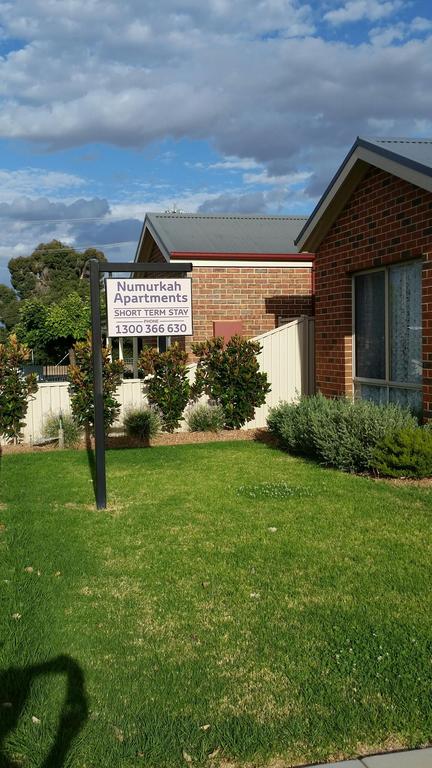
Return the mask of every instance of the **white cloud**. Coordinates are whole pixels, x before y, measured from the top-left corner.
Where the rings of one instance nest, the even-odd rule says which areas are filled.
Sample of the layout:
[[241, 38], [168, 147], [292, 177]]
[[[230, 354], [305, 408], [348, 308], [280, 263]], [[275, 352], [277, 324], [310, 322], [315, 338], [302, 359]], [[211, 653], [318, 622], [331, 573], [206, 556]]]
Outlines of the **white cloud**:
[[291, 187], [300, 184], [308, 179], [312, 176], [312, 172], [300, 172], [276, 176], [274, 175], [270, 175], [266, 170], [260, 173], [252, 173], [243, 175], [243, 179], [246, 184], [260, 184], [275, 186]]
[[[141, 148], [164, 139], [210, 140], [223, 159], [202, 165], [204, 171], [232, 172], [230, 181], [242, 174], [248, 190], [216, 189], [177, 190], [161, 185], [165, 178], [151, 184], [127, 182], [106, 216], [113, 224], [116, 211], [124, 220], [123, 230], [131, 231], [146, 209], [164, 210], [175, 202], [181, 209], [192, 211], [204, 205], [261, 205], [272, 210], [287, 198], [294, 207], [320, 194], [357, 134], [385, 133], [416, 135], [432, 122], [432, 102], [428, 97], [432, 75], [432, 42], [427, 36], [432, 22], [419, 16], [403, 22], [391, 17], [402, 5], [400, 0], [371, 0], [327, 1], [325, 18], [335, 26], [349, 21], [372, 20], [371, 42], [356, 44], [319, 38], [315, 28], [319, 3], [306, 4], [300, 0], [211, 0], [204, 4], [201, 0], [160, 0], [157, 4], [141, 0], [16, 0], [12, 3], [0, 2], [0, 21], [8, 37], [25, 41], [22, 48], [0, 58], [0, 137], [34, 142], [52, 150], [92, 143], [108, 143], [118, 147]], [[0, 171], [0, 201], [9, 202], [15, 197], [47, 198], [69, 206], [80, 196], [88, 196], [89, 185], [77, 175], [28, 169], [18, 172]]]
[[428, 19], [423, 17], [416, 17], [410, 22], [409, 26], [410, 30], [414, 33], [421, 33], [428, 32], [432, 30], [432, 19]]
[[363, 20], [376, 21], [390, 16], [402, 7], [402, 0], [349, 0], [342, 7], [329, 11], [324, 14], [324, 19], [328, 22], [334, 25], [357, 22]]
[[401, 22], [387, 27], [383, 26], [370, 29], [369, 36], [372, 44], [378, 47], [382, 47], [390, 45], [394, 42], [413, 38], [424, 35], [432, 31], [432, 21], [421, 17], [417, 17], [409, 22]]
[[43, 193], [53, 193], [58, 191], [73, 190], [86, 184], [85, 180], [78, 176], [72, 174], [54, 171], [48, 171], [36, 168], [27, 168], [20, 170], [16, 170], [0, 169], [0, 200], [10, 200], [12, 195], [22, 195], [37, 196]]
[[207, 166], [209, 169], [236, 170], [251, 170], [256, 168], [260, 166], [254, 159], [250, 158], [228, 157], [223, 160], [213, 163]]
[[402, 23], [392, 26], [374, 28], [370, 30], [369, 35], [371, 42], [376, 46], [381, 47], [390, 45], [395, 41], [400, 41], [404, 39], [407, 33], [406, 26]]

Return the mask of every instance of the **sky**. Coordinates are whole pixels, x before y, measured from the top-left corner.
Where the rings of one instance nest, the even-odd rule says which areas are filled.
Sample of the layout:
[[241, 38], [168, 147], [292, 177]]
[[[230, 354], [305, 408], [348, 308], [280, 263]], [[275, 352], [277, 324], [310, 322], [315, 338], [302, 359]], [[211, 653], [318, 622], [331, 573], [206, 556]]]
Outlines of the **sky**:
[[145, 212], [177, 209], [186, 212], [308, 215], [357, 136], [432, 137], [432, 0], [217, 0], [60, 0], [0, 0], [0, 282], [8, 283], [7, 262], [11, 257], [30, 254], [37, 244], [56, 238], [80, 248], [98, 246], [113, 260], [133, 260]]

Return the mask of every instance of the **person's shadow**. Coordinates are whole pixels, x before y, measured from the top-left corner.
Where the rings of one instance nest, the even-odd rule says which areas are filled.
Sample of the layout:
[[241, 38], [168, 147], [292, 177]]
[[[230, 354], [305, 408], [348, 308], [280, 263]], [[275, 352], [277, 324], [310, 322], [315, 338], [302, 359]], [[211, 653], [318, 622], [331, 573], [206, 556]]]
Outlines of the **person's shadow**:
[[42, 675], [64, 675], [66, 679], [66, 692], [59, 718], [56, 736], [48, 754], [40, 768], [61, 768], [73, 741], [87, 720], [88, 714], [88, 706], [83, 673], [79, 665], [70, 657], [66, 655], [60, 655], [49, 661], [24, 668], [12, 667], [0, 673], [0, 768], [17, 768], [17, 764], [5, 753], [5, 743], [8, 736], [17, 726], [35, 678]]

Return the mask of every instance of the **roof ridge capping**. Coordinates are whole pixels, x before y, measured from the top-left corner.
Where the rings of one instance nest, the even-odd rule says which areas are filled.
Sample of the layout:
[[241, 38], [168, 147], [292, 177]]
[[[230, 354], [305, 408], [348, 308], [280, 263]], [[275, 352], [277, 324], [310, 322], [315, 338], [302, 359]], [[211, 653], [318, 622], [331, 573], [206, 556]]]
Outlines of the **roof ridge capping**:
[[396, 137], [387, 138], [381, 137], [358, 137], [358, 139], [362, 139], [367, 142], [383, 144], [401, 143], [414, 144], [428, 144], [432, 143], [432, 137], [430, 138], [425, 137], [423, 138]]
[[206, 219], [210, 218], [237, 219], [250, 219], [254, 220], [258, 219], [275, 220], [298, 220], [300, 221], [308, 219], [308, 216], [300, 215], [286, 215], [248, 214], [224, 213], [215, 214], [211, 213], [182, 213], [156, 212], [147, 212], [145, 216], [155, 216], [167, 218], [202, 218]]

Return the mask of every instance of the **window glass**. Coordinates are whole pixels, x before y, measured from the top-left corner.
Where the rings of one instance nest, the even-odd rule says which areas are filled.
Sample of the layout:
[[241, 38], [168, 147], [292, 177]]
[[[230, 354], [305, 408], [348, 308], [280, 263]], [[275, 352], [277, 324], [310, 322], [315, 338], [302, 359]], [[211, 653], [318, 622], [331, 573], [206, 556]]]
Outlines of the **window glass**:
[[390, 354], [391, 366], [390, 379], [395, 382], [420, 383], [422, 376], [422, 326], [421, 303], [421, 264], [415, 263], [400, 265], [390, 268], [389, 275], [390, 321]]
[[385, 379], [386, 375], [385, 366], [385, 275], [384, 270], [356, 276], [355, 281], [355, 342], [356, 376], [371, 379]]

